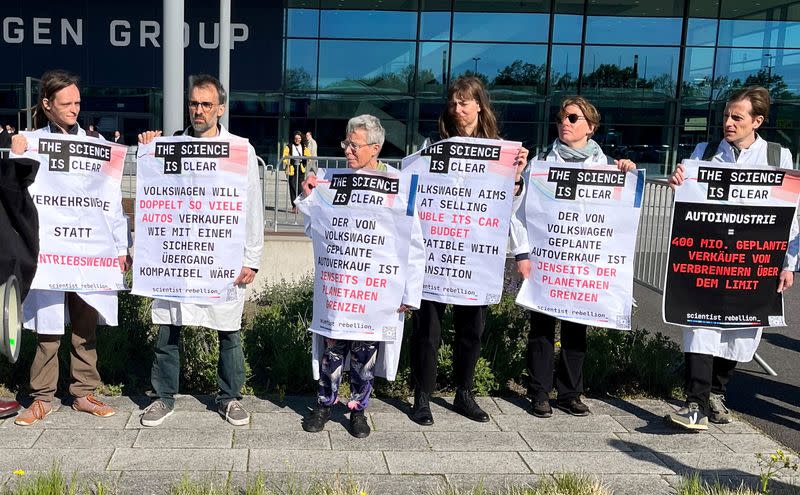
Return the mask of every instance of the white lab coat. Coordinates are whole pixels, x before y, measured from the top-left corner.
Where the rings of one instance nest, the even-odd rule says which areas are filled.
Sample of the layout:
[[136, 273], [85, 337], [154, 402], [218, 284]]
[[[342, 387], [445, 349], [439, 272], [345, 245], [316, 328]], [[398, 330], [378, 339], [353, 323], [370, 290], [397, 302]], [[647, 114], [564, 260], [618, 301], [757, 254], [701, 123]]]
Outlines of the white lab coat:
[[[683, 348], [684, 352], [705, 354], [740, 362], [746, 362], [751, 361], [758, 347], [762, 333], [762, 328], [724, 329], [726, 330], [703, 328], [683, 328]], [[717, 152], [710, 161], [717, 163], [733, 163], [755, 165], [767, 165], [767, 142], [758, 135], [756, 141], [747, 149], [742, 149], [737, 161], [733, 149], [727, 141], [722, 140], [717, 148]], [[784, 269], [797, 270], [798, 256], [798, 245], [800, 241], [798, 234], [798, 226], [796, 220], [792, 224], [790, 236], [791, 241], [784, 263]], [[781, 168], [793, 168], [791, 151], [782, 147], [780, 164]], [[708, 143], [699, 143], [689, 158], [701, 160]]]
[[[32, 330], [40, 334], [63, 335], [65, 324], [69, 322], [69, 312], [65, 300], [66, 292], [53, 290], [31, 289], [23, 303], [24, 328]], [[118, 326], [118, 309], [117, 292], [77, 292], [78, 296], [98, 312], [98, 324], [114, 326]], [[127, 255], [129, 244], [129, 234], [127, 220], [124, 215], [121, 202], [111, 202], [113, 221], [110, 225], [118, 256]], [[49, 125], [32, 132], [38, 136], [45, 136], [51, 133]], [[86, 132], [78, 126], [77, 136], [86, 136]], [[12, 158], [20, 155], [12, 154]]]
[[[420, 306], [425, 266], [425, 249], [420, 220], [415, 208], [408, 254], [408, 263], [407, 274], [402, 303], [416, 310]], [[380, 341], [377, 356], [377, 360], [374, 372], [375, 376], [380, 376], [392, 381], [396, 378], [403, 338], [402, 328], [394, 341]], [[316, 333], [312, 333], [312, 370], [314, 379], [319, 381], [319, 370], [325, 347], [325, 337]], [[311, 238], [311, 221], [309, 217], [305, 217], [305, 234]], [[397, 169], [389, 165], [385, 165], [387, 171], [397, 172]], [[349, 354], [344, 369], [349, 369]], [[296, 201], [301, 201], [305, 198], [299, 197]]]
[[[241, 321], [245, 299], [245, 285], [239, 285], [236, 290], [237, 300], [219, 304], [194, 304], [154, 299], [151, 314], [153, 323], [158, 324], [201, 326], [221, 331], [238, 331], [241, 327]], [[248, 145], [248, 180], [246, 206], [246, 218], [243, 266], [255, 269], [260, 268], [264, 237], [263, 204], [256, 153], [252, 145]], [[220, 125], [219, 137], [226, 138], [237, 137]]]
[[[528, 189], [527, 184], [523, 185], [524, 190], [512, 199], [512, 215], [510, 225], [510, 250], [517, 260], [528, 259], [530, 251], [527, 228], [527, 221], [525, 203]], [[583, 163], [604, 164], [608, 164], [608, 159], [601, 150], [597, 155], [587, 158]], [[555, 145], [553, 145], [544, 161], [558, 162], [565, 163], [566, 161], [558, 154]], [[538, 157], [529, 161], [538, 161]]]

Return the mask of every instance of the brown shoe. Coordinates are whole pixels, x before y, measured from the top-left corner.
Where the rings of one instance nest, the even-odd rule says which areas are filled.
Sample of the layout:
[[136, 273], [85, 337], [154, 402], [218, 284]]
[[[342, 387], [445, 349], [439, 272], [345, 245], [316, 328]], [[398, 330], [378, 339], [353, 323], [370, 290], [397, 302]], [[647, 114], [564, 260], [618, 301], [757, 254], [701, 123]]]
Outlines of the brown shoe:
[[39, 400], [34, 400], [34, 402], [26, 409], [21, 412], [15, 419], [15, 424], [22, 426], [30, 426], [43, 419], [52, 411], [52, 403]]
[[94, 395], [90, 394], [85, 397], [75, 398], [72, 404], [72, 408], [77, 411], [89, 413], [99, 417], [109, 417], [114, 415], [115, 413], [114, 409], [110, 406], [97, 399]]

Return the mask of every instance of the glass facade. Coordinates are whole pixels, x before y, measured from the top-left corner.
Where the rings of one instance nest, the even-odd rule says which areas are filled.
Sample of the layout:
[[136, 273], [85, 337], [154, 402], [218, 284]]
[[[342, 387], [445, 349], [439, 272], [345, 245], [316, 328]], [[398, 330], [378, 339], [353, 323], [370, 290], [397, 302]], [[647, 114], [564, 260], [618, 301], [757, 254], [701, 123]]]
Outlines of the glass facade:
[[[280, 22], [258, 22], [259, 26], [280, 25], [282, 53], [267, 49], [254, 64], [280, 71], [280, 85], [237, 91], [236, 72], [232, 73], [231, 130], [248, 137], [268, 163], [275, 163], [277, 151], [294, 130], [313, 132], [321, 155], [340, 155], [339, 145], [348, 117], [366, 112], [380, 117], [388, 132], [383, 157], [400, 157], [415, 150], [437, 128], [437, 118], [444, 107], [447, 83], [461, 74], [475, 74], [486, 82], [505, 138], [523, 141], [531, 150], [544, 149], [555, 137], [554, 114], [563, 96], [583, 94], [599, 108], [603, 120], [595, 138], [611, 156], [631, 158], [654, 173], [662, 173], [687, 156], [698, 142], [719, 138], [724, 101], [733, 89], [755, 83], [769, 88], [775, 103], [761, 135], [791, 149], [796, 157], [800, 138], [800, 117], [796, 110], [800, 100], [800, 3], [782, 0], [400, 0], [284, 0]], [[126, 136], [159, 123], [160, 90], [151, 88], [105, 88], [86, 87], [84, 116], [124, 125]], [[22, 108], [23, 90], [16, 86], [0, 92], [0, 114], [10, 116]], [[247, 14], [254, 17], [253, 32], [259, 9], [254, 6]]]

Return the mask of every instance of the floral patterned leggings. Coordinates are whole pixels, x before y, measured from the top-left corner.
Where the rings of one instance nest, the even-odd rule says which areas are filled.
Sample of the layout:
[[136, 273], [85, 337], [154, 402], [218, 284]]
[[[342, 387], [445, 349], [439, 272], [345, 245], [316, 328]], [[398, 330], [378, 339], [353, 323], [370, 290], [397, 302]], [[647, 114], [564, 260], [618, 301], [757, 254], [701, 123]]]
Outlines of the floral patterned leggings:
[[318, 393], [318, 404], [326, 406], [332, 406], [337, 402], [339, 389], [341, 383], [343, 370], [348, 353], [350, 354], [350, 381], [351, 397], [347, 404], [349, 409], [361, 411], [367, 408], [374, 381], [374, 371], [379, 343], [374, 341], [358, 341], [329, 339], [325, 339], [326, 347], [320, 365], [320, 375]]

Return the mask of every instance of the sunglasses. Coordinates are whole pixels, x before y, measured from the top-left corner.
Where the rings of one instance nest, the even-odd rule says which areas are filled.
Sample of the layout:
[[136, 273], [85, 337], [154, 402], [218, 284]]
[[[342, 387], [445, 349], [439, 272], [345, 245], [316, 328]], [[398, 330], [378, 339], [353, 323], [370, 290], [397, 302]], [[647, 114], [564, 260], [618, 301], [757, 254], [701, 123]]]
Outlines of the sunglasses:
[[577, 114], [571, 113], [572, 114], [563, 115], [559, 115], [559, 122], [563, 122], [566, 118], [571, 124], [574, 124], [578, 122], [576, 121], [582, 120], [586, 120], [586, 118]]

